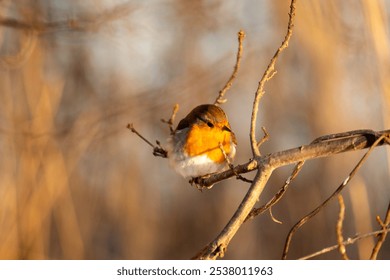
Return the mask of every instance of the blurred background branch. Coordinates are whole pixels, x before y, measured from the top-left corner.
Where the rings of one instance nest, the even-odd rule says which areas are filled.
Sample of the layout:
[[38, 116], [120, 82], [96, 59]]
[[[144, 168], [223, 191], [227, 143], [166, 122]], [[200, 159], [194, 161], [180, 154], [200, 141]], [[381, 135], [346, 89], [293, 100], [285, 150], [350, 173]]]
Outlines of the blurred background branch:
[[131, 1], [116, 5], [112, 8], [104, 10], [98, 14], [92, 14], [84, 13], [76, 18], [73, 18], [61, 21], [44, 21], [37, 18], [31, 18], [31, 21], [25, 21], [12, 18], [5, 18], [0, 17], [0, 25], [5, 27], [30, 31], [34, 31], [40, 33], [53, 32], [57, 32], [65, 30], [84, 31], [96, 31], [100, 26], [108, 24], [111, 21], [118, 20], [121, 18], [129, 16], [130, 13], [134, 11], [134, 6]]

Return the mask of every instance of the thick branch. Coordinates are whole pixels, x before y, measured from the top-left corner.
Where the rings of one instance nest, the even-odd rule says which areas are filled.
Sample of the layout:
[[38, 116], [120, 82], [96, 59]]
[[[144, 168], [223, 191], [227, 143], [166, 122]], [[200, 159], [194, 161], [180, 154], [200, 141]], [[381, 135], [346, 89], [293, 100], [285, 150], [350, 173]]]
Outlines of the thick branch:
[[263, 190], [268, 180], [272, 173], [272, 170], [267, 166], [262, 166], [258, 171], [249, 190], [235, 213], [229, 222], [215, 240], [209, 244], [194, 257], [196, 259], [214, 259], [223, 257], [227, 247], [231, 240], [234, 236], [245, 220], [245, 219], [257, 201], [259, 196]]
[[[216, 174], [204, 179], [199, 180], [198, 184], [205, 186], [209, 186], [221, 181], [237, 175], [237, 174], [248, 173], [265, 164], [269, 166], [273, 169], [307, 160], [329, 156], [340, 153], [365, 149], [371, 147], [376, 140], [384, 134], [388, 135], [390, 138], [390, 130], [388, 130], [377, 132], [370, 130], [361, 130], [342, 133], [343, 137], [331, 137], [334, 135], [325, 136], [320, 138], [325, 140], [283, 151], [273, 153], [268, 155], [256, 157], [250, 161], [244, 164], [236, 166], [233, 170], [228, 170], [224, 172]], [[385, 141], [381, 141], [378, 145], [389, 144]]]

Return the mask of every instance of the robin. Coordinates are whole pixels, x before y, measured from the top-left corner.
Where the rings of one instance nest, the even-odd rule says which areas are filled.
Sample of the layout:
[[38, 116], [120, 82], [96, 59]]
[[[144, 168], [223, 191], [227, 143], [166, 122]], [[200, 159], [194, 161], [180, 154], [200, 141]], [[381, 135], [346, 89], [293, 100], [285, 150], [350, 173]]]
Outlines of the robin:
[[205, 104], [196, 107], [183, 119], [179, 123], [176, 129], [168, 141], [168, 157], [171, 165], [175, 171], [184, 177], [189, 177], [194, 178], [225, 170], [228, 166], [228, 163], [232, 161], [235, 155], [237, 142], [234, 134], [231, 129], [226, 115], [222, 109], [215, 105]]

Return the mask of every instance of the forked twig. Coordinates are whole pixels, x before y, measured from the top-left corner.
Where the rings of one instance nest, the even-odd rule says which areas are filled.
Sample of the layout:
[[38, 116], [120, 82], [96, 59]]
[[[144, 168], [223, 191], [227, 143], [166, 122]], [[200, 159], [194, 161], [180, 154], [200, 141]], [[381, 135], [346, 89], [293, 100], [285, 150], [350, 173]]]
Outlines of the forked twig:
[[[387, 236], [388, 231], [384, 231], [383, 232], [378, 235], [378, 239], [372, 251], [370, 258], [371, 260], [375, 260], [382, 245]], [[389, 203], [387, 211], [383, 222], [379, 216], [377, 216], [377, 220], [380, 225], [382, 228], [384, 230], [390, 225], [390, 203]]]
[[269, 135], [264, 126], [261, 127], [261, 128], [264, 134], [262, 138], [257, 144], [258, 148], [259, 147], [264, 143], [269, 140]]
[[156, 141], [157, 146], [154, 145], [137, 131], [134, 127], [132, 123], [128, 123], [127, 127], [130, 131], [134, 133], [138, 136], [145, 142], [153, 148], [153, 155], [165, 158], [167, 158], [168, 154], [168, 152], [164, 149], [161, 146], [159, 141]]
[[131, 123], [130, 122], [127, 126], [127, 127], [130, 131], [134, 133], [138, 136], [145, 142], [153, 148], [155, 148], [155, 146], [148, 140], [143, 136], [135, 129], [133, 124]]
[[231, 87], [235, 78], [236, 78], [238, 72], [240, 67], [240, 65], [243, 49], [243, 41], [245, 37], [245, 32], [241, 29], [238, 33], [238, 47], [236, 59], [236, 64], [235, 64], [233, 72], [231, 76], [225, 85], [222, 90], [220, 90], [219, 94], [215, 101], [214, 100], [214, 105], [220, 105], [226, 102], [227, 100], [223, 98], [226, 93]]
[[168, 124], [170, 131], [170, 133], [171, 135], [175, 134], [175, 130], [173, 126], [174, 121], [177, 113], [179, 109], [179, 105], [177, 104], [175, 104], [172, 111], [171, 118], [170, 116], [169, 120], [161, 119], [162, 122]]

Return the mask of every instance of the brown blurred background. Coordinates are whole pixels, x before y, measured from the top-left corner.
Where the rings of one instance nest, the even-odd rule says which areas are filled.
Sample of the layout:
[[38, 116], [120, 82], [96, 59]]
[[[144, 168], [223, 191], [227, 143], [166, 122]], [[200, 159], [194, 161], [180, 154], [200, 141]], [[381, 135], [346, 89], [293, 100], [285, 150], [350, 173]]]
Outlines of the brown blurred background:
[[[212, 102], [232, 72], [237, 48], [237, 33], [241, 28], [247, 33], [241, 69], [224, 106], [239, 143], [236, 163], [244, 163], [250, 158], [249, 129], [252, 101], [258, 82], [270, 59], [284, 37], [288, 18], [289, 0], [201, 1], [158, 0], [152, 1], [27, 1], [2, 0], [0, 6], [0, 259], [189, 259], [219, 233], [236, 209], [248, 188], [248, 184], [232, 179], [201, 193], [172, 171], [164, 159], [153, 157], [150, 147], [125, 128], [130, 121], [150, 140], [158, 139], [165, 144], [169, 129], [159, 119], [169, 117], [174, 103], [180, 104], [177, 122], [195, 105]], [[277, 62], [278, 74], [266, 85], [266, 94], [261, 102], [259, 127], [266, 126], [271, 139], [261, 147], [263, 153], [275, 152], [308, 143], [321, 135], [363, 128], [381, 130], [390, 128], [390, 39], [389, 22], [390, 0], [302, 1], [297, 4], [295, 31], [288, 47]], [[284, 224], [273, 223], [268, 213], [244, 225], [232, 241], [226, 255], [227, 259], [280, 259], [287, 233], [294, 223], [314, 208], [337, 188], [365, 152], [359, 151], [308, 162], [281, 202], [273, 208], [273, 215]], [[379, 229], [375, 216], [383, 217], [390, 199], [389, 148], [381, 147], [376, 149], [343, 194], [346, 205], [344, 237]], [[298, 258], [336, 243], [335, 228], [339, 205], [334, 201], [328, 208], [302, 227], [293, 238], [289, 258]], [[275, 171], [260, 201], [265, 202], [278, 190], [292, 170], [291, 166]], [[375, 241], [373, 237], [347, 247], [348, 256], [355, 259], [368, 259]], [[387, 239], [379, 255], [380, 259], [390, 259], [390, 243]], [[325, 259], [341, 258], [336, 251], [318, 258]]]

